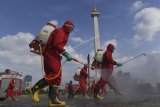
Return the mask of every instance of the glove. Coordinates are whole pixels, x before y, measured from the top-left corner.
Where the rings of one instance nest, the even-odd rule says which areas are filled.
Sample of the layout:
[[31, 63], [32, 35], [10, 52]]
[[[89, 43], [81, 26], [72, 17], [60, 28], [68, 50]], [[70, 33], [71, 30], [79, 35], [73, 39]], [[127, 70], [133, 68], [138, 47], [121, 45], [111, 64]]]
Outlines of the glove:
[[66, 61], [71, 61], [73, 59], [72, 55], [67, 52], [63, 52], [62, 55], [68, 60]]
[[115, 64], [118, 66], [116, 67], [120, 67], [124, 64], [120, 63]]

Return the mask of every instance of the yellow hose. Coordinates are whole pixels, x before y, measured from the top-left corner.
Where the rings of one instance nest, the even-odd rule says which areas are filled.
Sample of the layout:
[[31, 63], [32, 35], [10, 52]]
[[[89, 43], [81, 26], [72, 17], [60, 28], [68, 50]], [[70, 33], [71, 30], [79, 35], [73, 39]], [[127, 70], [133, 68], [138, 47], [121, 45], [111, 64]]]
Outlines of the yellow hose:
[[40, 52], [41, 60], [42, 74], [44, 78], [48, 81], [48, 80], [52, 80], [56, 78], [60, 75], [60, 70], [61, 72], [62, 67], [67, 60], [63, 62], [63, 63], [58, 72], [58, 74], [50, 78], [48, 78], [45, 76], [44, 67], [43, 61], [42, 48], [40, 44]]

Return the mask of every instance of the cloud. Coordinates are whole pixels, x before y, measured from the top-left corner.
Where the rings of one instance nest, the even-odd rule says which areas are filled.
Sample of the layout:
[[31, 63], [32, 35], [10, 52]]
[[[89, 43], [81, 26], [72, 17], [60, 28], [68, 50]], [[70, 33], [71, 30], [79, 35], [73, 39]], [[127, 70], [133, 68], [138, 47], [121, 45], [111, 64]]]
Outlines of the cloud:
[[7, 68], [9, 68], [18, 72], [22, 72], [23, 76], [27, 75], [32, 75], [34, 79], [33, 79], [34, 81], [41, 78], [42, 76], [40, 64], [40, 57], [31, 53], [28, 44], [33, 40], [34, 36], [33, 34], [20, 32], [14, 35], [8, 35], [1, 38], [0, 39], [0, 59], [1, 65], [0, 70], [3, 71]]
[[[132, 79], [136, 79], [134, 80], [141, 82], [143, 81], [144, 82], [148, 82], [153, 84], [154, 85], [159, 82], [160, 82], [160, 77], [159, 79], [160, 73], [159, 71], [160, 67], [160, 61], [159, 63], [160, 57], [160, 53], [152, 53], [145, 56], [142, 56], [129, 62], [125, 64], [120, 68], [115, 69], [116, 71], [121, 70], [124, 72], [130, 72], [131, 74]], [[128, 57], [124, 56], [126, 57], [122, 57], [121, 59], [117, 59], [117, 61], [122, 62], [128, 61], [128, 60], [133, 58], [133, 56]]]
[[133, 3], [131, 7], [131, 10], [134, 11], [138, 10], [142, 8], [144, 7], [142, 6], [144, 6], [142, 1], [137, 1]]
[[78, 43], [81, 43], [85, 40], [83, 40], [79, 37], [71, 37], [71, 40]]
[[157, 33], [160, 32], [160, 10], [159, 8], [151, 7], [150, 8], [146, 8], [141, 10], [135, 14], [134, 18], [136, 23], [133, 28], [134, 31], [136, 32], [134, 36], [131, 40], [131, 41], [135, 46], [139, 46], [140, 45], [144, 43], [142, 42], [146, 42], [153, 41], [155, 36], [157, 36]]
[[154, 50], [150, 53], [153, 54], [160, 54], [160, 50]]
[[31, 54], [29, 52], [29, 47], [28, 45], [33, 38], [33, 35], [29, 33], [24, 33], [20, 32], [15, 35], [11, 36], [11, 35], [6, 36], [0, 39], [0, 58], [5, 59], [12, 63], [19, 64], [25, 64], [31, 66], [35, 64], [37, 60], [37, 57], [34, 57], [30, 58]]

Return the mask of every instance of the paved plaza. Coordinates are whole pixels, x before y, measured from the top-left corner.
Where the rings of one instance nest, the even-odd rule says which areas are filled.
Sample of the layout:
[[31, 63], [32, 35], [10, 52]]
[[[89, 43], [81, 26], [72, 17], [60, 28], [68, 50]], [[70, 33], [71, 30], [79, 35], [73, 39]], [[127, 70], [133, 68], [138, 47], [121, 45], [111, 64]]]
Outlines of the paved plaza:
[[[97, 100], [93, 98], [87, 99], [86, 99], [82, 97], [81, 96], [75, 99], [70, 99], [72, 100], [67, 99], [67, 96], [63, 96], [61, 99], [65, 100], [67, 105], [64, 107], [160, 107], [160, 96], [141, 96], [135, 97], [127, 96], [113, 96], [107, 95], [103, 101], [101, 101]], [[0, 101], [0, 107], [47, 107], [48, 105], [48, 97], [45, 95], [41, 95], [40, 98], [41, 102], [37, 104], [34, 104], [32, 101], [30, 96], [26, 95], [22, 95], [22, 96], [16, 98], [19, 100], [14, 101], [10, 99], [8, 99], [4, 101]]]

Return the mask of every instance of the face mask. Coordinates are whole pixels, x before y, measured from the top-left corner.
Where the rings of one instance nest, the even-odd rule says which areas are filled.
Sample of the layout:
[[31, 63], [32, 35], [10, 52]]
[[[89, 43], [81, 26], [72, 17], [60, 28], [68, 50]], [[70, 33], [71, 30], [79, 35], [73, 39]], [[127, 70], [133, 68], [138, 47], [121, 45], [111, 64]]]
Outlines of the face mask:
[[72, 32], [73, 30], [73, 26], [71, 25], [65, 24], [66, 28], [67, 28], [68, 32]]

